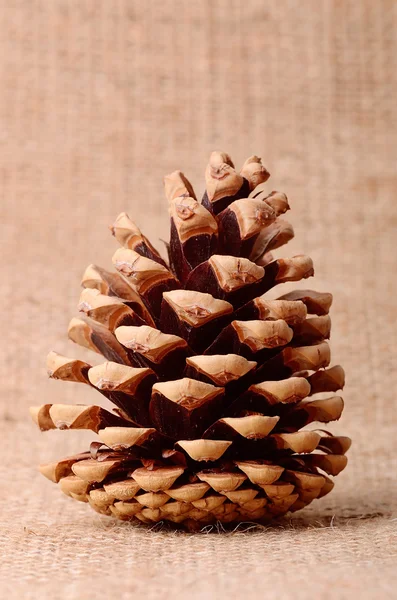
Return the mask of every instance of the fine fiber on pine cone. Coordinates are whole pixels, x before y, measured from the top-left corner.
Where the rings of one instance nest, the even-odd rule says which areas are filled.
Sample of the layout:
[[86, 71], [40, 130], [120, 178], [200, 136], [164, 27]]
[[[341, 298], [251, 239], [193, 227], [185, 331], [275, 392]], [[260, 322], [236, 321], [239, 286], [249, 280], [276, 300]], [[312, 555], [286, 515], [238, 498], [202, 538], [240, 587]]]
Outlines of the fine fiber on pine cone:
[[125, 213], [120, 214], [111, 230], [121, 246], [113, 255], [114, 273], [92, 264], [84, 272], [79, 309], [86, 315], [70, 320], [69, 339], [104, 356], [107, 361], [95, 366], [51, 352], [47, 358], [50, 378], [83, 383], [97, 389], [116, 407], [112, 411], [98, 406], [51, 404], [31, 408], [32, 417], [42, 431], [53, 429], [90, 429], [98, 435], [88, 450], [40, 467], [42, 474], [58, 485], [67, 496], [90, 504], [97, 512], [122, 519], [150, 524], [165, 520], [193, 530], [215, 523], [232, 524], [249, 521], [264, 523], [289, 511], [296, 511], [333, 490], [333, 477], [345, 468], [350, 439], [324, 430], [309, 430], [305, 427], [313, 422], [326, 423], [339, 419], [344, 406], [341, 396], [323, 397], [344, 388], [344, 372], [341, 366], [330, 366], [330, 294], [300, 289], [270, 300], [265, 293], [280, 283], [303, 280], [313, 275], [312, 259], [303, 255], [276, 259], [271, 253], [294, 237], [292, 226], [280, 216], [290, 208], [285, 193], [264, 191], [269, 174], [257, 156], [249, 157], [238, 174], [228, 154], [213, 151], [205, 173], [206, 189], [201, 203], [197, 200], [191, 184], [179, 170], [165, 177], [165, 192], [169, 205], [171, 231], [166, 262]]

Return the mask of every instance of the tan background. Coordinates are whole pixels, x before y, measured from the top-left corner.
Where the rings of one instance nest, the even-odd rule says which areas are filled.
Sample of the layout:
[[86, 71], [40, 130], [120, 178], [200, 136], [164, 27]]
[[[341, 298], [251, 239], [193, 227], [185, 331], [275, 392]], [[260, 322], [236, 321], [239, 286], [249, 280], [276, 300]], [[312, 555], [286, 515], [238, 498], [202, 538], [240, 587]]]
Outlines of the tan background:
[[[0, 2], [0, 148], [2, 296], [2, 400], [0, 409], [2, 440], [0, 567], [4, 598], [90, 598], [96, 593], [117, 598], [310, 598], [393, 598], [397, 583], [396, 482], [396, 300], [397, 2], [393, 0], [197, 0], [4, 0]], [[279, 526], [254, 533], [186, 535], [152, 532], [114, 523], [67, 499], [35, 472], [35, 465], [84, 447], [88, 438], [71, 432], [40, 434], [29, 421], [27, 406], [48, 401], [92, 402], [95, 396], [75, 385], [46, 381], [44, 363], [48, 349], [74, 353], [64, 333], [79, 296], [79, 278], [89, 261], [108, 266], [116, 245], [106, 228], [121, 210], [127, 210], [154, 240], [167, 236], [167, 216], [162, 190], [162, 175], [177, 168], [184, 170], [201, 190], [208, 152], [217, 147], [229, 151], [238, 165], [250, 154], [259, 153], [272, 174], [271, 187], [288, 193], [296, 238], [289, 250], [309, 253], [316, 263], [316, 288], [335, 293], [333, 347], [334, 361], [343, 363], [348, 373], [345, 416], [333, 429], [354, 437], [349, 467], [338, 479], [334, 494]]]

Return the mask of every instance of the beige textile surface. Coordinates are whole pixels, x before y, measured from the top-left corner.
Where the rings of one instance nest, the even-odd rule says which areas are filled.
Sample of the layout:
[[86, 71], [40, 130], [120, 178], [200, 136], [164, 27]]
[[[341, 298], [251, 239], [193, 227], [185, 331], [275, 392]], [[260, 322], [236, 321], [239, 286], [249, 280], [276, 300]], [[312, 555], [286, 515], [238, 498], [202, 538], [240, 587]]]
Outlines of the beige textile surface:
[[[397, 581], [396, 378], [396, 296], [397, 2], [393, 0], [5, 0], [0, 3], [0, 147], [2, 302], [2, 394], [0, 421], [2, 440], [0, 565], [2, 594], [8, 598], [91, 598], [95, 594], [121, 598], [309, 598], [395, 598]], [[139, 529], [114, 522], [65, 497], [35, 471], [36, 464], [82, 449], [93, 436], [72, 432], [39, 433], [28, 419], [28, 405], [56, 401], [89, 403], [98, 398], [88, 389], [46, 380], [43, 363], [50, 348], [69, 354], [79, 351], [65, 340], [67, 323], [75, 313], [82, 270], [91, 261], [107, 267], [116, 245], [106, 228], [120, 211], [126, 209], [153, 240], [166, 237], [168, 227], [161, 176], [179, 167], [203, 190], [203, 167], [212, 148], [227, 149], [238, 165], [250, 154], [259, 153], [272, 174], [269, 187], [288, 193], [296, 236], [288, 251], [309, 253], [316, 267], [315, 289], [334, 291], [332, 356], [348, 370], [345, 417], [332, 430], [353, 436], [350, 462], [330, 496], [277, 526], [249, 533], [186, 535]]]

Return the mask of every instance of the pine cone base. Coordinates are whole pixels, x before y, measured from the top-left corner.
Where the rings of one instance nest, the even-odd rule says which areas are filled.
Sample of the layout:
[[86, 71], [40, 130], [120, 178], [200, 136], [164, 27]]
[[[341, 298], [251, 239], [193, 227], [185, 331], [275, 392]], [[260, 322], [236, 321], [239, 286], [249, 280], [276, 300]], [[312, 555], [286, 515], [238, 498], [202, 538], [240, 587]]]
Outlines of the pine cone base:
[[73, 474], [63, 476], [58, 482], [63, 493], [76, 500], [89, 503], [92, 509], [101, 514], [115, 517], [121, 520], [151, 524], [165, 521], [191, 529], [196, 529], [219, 522], [223, 524], [236, 524], [242, 522], [266, 523], [289, 512], [293, 512], [304, 507], [314, 499], [321, 497], [331, 491], [333, 484], [330, 479], [316, 474], [302, 476], [292, 471], [285, 471], [282, 481], [279, 474], [284, 470], [274, 465], [264, 465], [252, 462], [241, 463], [239, 469], [231, 472], [202, 472], [189, 476], [197, 482], [178, 485], [178, 481], [186, 475], [181, 467], [157, 467], [152, 470], [142, 467], [131, 473], [129, 478], [117, 480], [110, 478], [101, 483], [89, 483], [87, 470], [97, 468], [90, 459], [82, 459], [80, 467], [75, 469], [80, 476]]

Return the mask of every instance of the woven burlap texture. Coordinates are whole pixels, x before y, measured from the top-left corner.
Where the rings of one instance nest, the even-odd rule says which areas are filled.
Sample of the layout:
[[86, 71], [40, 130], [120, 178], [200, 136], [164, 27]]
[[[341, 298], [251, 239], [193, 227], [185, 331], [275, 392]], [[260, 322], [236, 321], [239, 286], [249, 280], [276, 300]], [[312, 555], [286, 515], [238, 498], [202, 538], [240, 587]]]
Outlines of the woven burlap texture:
[[[397, 3], [393, 0], [222, 0], [193, 2], [178, 0], [13, 0], [0, 3], [1, 49], [0, 109], [2, 272], [2, 400], [0, 408], [3, 459], [1, 463], [1, 585], [5, 598], [91, 598], [98, 594], [121, 598], [310, 598], [392, 598], [396, 584], [396, 411], [396, 183]], [[180, 167], [201, 191], [203, 187], [203, 171], [209, 152], [217, 147], [229, 151], [238, 166], [249, 154], [258, 153], [272, 174], [271, 187], [288, 193], [296, 236], [287, 251], [311, 254], [317, 270], [313, 288], [334, 293], [332, 350], [334, 362], [346, 366], [345, 414], [332, 430], [354, 438], [349, 464], [330, 496], [277, 526], [243, 533], [184, 534], [138, 528], [104, 518], [68, 498], [36, 472], [36, 464], [85, 448], [93, 435], [62, 431], [40, 434], [29, 420], [28, 405], [55, 401], [88, 403], [99, 400], [90, 389], [46, 380], [44, 362], [49, 348], [70, 355], [79, 350], [66, 340], [67, 323], [76, 312], [80, 275], [90, 261], [107, 267], [116, 245], [107, 228], [119, 212], [126, 209], [153, 241], [167, 237], [168, 223], [161, 176]]]

